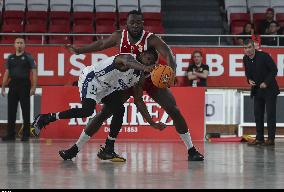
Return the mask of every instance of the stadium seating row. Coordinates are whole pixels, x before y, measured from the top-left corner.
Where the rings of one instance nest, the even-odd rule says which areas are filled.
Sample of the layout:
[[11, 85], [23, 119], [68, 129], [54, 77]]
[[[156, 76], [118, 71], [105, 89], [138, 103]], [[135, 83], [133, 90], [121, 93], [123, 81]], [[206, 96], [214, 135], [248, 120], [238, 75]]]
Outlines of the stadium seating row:
[[258, 13], [263, 13], [267, 10], [266, 9], [270, 7], [274, 9], [275, 11], [275, 13], [284, 13], [284, 5], [283, 0], [225, 0], [225, 8], [227, 12], [227, 17], [230, 24], [230, 15], [233, 13], [250, 13], [251, 20], [253, 20], [253, 14]]
[[[131, 10], [135, 9], [130, 3], [135, 1], [117, 1], [118, 5], [122, 5], [122, 2], [129, 3], [129, 10], [125, 9], [119, 9], [127, 12], [112, 12], [116, 9], [111, 10], [107, 8], [111, 5], [111, 2], [116, 2], [115, 0], [103, 0], [105, 1], [96, 0], [94, 5], [96, 5], [96, 12], [87, 11], [86, 9], [75, 8], [76, 2], [80, 2], [82, 1], [70, 0], [67, 1], [63, 0], [58, 0], [56, 6], [60, 6], [67, 5], [67, 2], [73, 4], [73, 10], [78, 10], [71, 12], [68, 7], [68, 11], [62, 11], [65, 9], [57, 8], [53, 9], [52, 5], [57, 1], [53, 0], [47, 1], [41, 0], [27, 0], [28, 9], [24, 9], [20, 8], [21, 0], [14, 1], [6, 0], [5, 3], [5, 11], [3, 12], [2, 25], [2, 32], [5, 33], [68, 33], [86, 33], [91, 34], [95, 33], [102, 34], [107, 34], [111, 33], [117, 29], [121, 29], [125, 27], [127, 14]], [[78, 44], [85, 44], [95, 39], [92, 35], [88, 36], [57, 36], [51, 35], [46, 37], [27, 35], [26, 38], [26, 42], [32, 44], [37, 44], [46, 43], [55, 44], [68, 43], [72, 42]], [[162, 20], [161, 13], [156, 10], [152, 9], [153, 12], [143, 12], [145, 29], [157, 33], [164, 33], [164, 29], [162, 25]], [[14, 39], [14, 36], [4, 35], [1, 39], [0, 43], [5, 44], [13, 43]], [[83, 1], [85, 6], [89, 2], [89, 7], [92, 6], [91, 1]], [[43, 9], [44, 5], [50, 6], [50, 9]], [[38, 10], [36, 5], [30, 4], [38, 2]], [[14, 10], [11, 10], [12, 5], [14, 5]], [[29, 5], [34, 8], [30, 9], [29, 10]], [[22, 4], [27, 1], [22, 0]], [[105, 10], [110, 12], [101, 12], [104, 10]], [[148, 1], [152, 3], [156, 1]], [[141, 3], [144, 0], [140, 0]], [[106, 36], [101, 36], [102, 38]]]
[[161, 0], [94, 0], [36, 0], [5, 0], [4, 3], [0, 0], [0, 9], [5, 8], [5, 10], [10, 10], [25, 11], [26, 9], [29, 11], [48, 11], [50, 8], [50, 11], [67, 11], [65, 12], [71, 11], [72, 7], [74, 12], [93, 12], [95, 8], [96, 12], [116, 12], [117, 9], [120, 12], [128, 12], [131, 10], [138, 10], [140, 4], [140, 8], [142, 12], [161, 12]]

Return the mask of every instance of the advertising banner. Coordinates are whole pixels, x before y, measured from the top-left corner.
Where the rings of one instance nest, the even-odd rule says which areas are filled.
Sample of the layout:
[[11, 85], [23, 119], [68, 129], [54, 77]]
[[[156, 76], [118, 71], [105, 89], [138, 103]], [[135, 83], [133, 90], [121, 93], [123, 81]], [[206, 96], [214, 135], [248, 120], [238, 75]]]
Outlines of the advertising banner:
[[[175, 86], [187, 86], [188, 82], [186, 76], [186, 72], [191, 61], [191, 53], [197, 49], [203, 51], [203, 62], [209, 65], [208, 87], [226, 87], [230, 88], [239, 87], [249, 87], [246, 80], [242, 61], [243, 55], [243, 48], [204, 48], [182, 47], [171, 47], [174, 54], [177, 65], [176, 74], [178, 78], [178, 82]], [[71, 85], [78, 80], [78, 77], [84, 67], [93, 64], [100, 64], [105, 59], [118, 53], [118, 48], [112, 48], [96, 53], [82, 54], [78, 55], [70, 53], [62, 46], [27, 46], [26, 51], [32, 54], [37, 64], [38, 68], [39, 84], [40, 86], [49, 85]], [[278, 76], [277, 80], [281, 88], [284, 87], [284, 54], [282, 48], [263, 48], [263, 51], [267, 51], [271, 55], [278, 67]], [[4, 65], [5, 60], [8, 56], [10, 54], [14, 52], [14, 46], [0, 46], [0, 78], [2, 78], [5, 70]], [[164, 62], [161, 57], [160, 63]]]
[[[167, 124], [167, 128], [162, 131], [155, 129], [148, 124], [137, 110], [132, 97], [124, 104], [125, 110], [121, 132], [118, 137], [124, 139], [141, 139], [164, 140], [178, 140], [179, 136], [175, 129], [173, 121], [165, 111], [154, 101], [146, 94], [144, 94], [143, 99], [152, 118], [156, 121], [160, 121]], [[195, 140], [204, 140], [205, 119], [204, 118], [205, 114], [204, 110], [205, 92], [205, 88], [197, 88], [175, 87], [171, 89], [176, 99], [177, 105], [179, 108], [188, 125], [192, 139]], [[77, 87], [67, 86], [47, 86], [42, 88], [41, 109], [41, 113], [57, 112], [81, 106], [78, 89]], [[80, 135], [83, 129], [90, 118], [74, 118], [69, 120], [59, 120], [50, 124], [43, 129], [40, 136], [41, 138], [56, 139], [77, 139]], [[99, 131], [95, 134], [93, 138], [98, 139], [105, 139], [108, 135], [111, 119], [107, 119], [104, 123]], [[93, 117], [100, 109], [100, 105], [96, 105], [98, 106], [94, 112]]]

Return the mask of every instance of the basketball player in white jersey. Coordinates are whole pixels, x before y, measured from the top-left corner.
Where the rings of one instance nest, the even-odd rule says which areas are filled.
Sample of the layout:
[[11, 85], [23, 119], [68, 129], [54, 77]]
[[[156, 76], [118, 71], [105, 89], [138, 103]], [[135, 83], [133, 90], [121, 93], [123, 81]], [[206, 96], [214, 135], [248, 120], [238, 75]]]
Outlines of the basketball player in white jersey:
[[[164, 123], [156, 123], [152, 120], [142, 99], [142, 92], [137, 88], [144, 80], [144, 73], [140, 71], [150, 72], [153, 68], [153, 65], [157, 58], [150, 50], [139, 55], [139, 59], [142, 63], [138, 62], [135, 58], [135, 55], [127, 54], [120, 54], [109, 58], [104, 61], [103, 64], [89, 66], [85, 68], [79, 78], [79, 82], [80, 96], [82, 101], [88, 99], [93, 101], [95, 106], [96, 103], [104, 103], [106, 108], [113, 114], [112, 123], [110, 129], [116, 128], [116, 129], [120, 130], [124, 113], [124, 108], [123, 103], [125, 102], [124, 95], [124, 90], [127, 90], [132, 87], [136, 87], [132, 90], [137, 94], [133, 94], [135, 103], [139, 111], [149, 124], [155, 128], [160, 129], [166, 128]], [[67, 150], [61, 150], [59, 153], [64, 160], [71, 159], [77, 155], [84, 143], [88, 141], [93, 134], [99, 130], [92, 129], [92, 135], [88, 131], [84, 129], [77, 143]], [[104, 160], [108, 160], [125, 161], [125, 159], [117, 155], [114, 151], [114, 149], [105, 151], [103, 147], [103, 153], [100, 154], [100, 158]], [[39, 124], [43, 115], [39, 115], [33, 124], [38, 135], [42, 127]], [[72, 109], [62, 112], [54, 113], [57, 121], [61, 113], [67, 113], [71, 111], [71, 115], [73, 113]], [[113, 123], [113, 121], [118, 122], [118, 125]]]
[[[146, 50], [150, 47], [154, 47], [166, 61], [166, 64], [171, 66], [175, 73], [176, 68], [176, 64], [172, 53], [170, 49], [165, 42], [155, 35], [151, 33], [144, 30], [143, 21], [143, 14], [139, 11], [134, 10], [129, 12], [127, 17], [126, 26], [127, 30], [117, 31], [110, 36], [106, 39], [102, 39], [80, 48], [72, 45], [67, 45], [67, 48], [71, 51], [77, 54], [81, 54], [91, 52], [95, 52], [103, 50], [112, 47], [119, 46], [121, 53], [132, 53], [137, 54]], [[176, 130], [185, 144], [188, 150], [188, 161], [204, 161], [204, 156], [197, 151], [192, 142], [188, 127], [185, 120], [176, 104], [175, 98], [169, 89], [162, 89], [155, 87], [152, 83], [150, 78], [146, 78], [143, 88], [149, 95], [152, 98], [167, 112], [172, 119], [174, 123]], [[91, 123], [92, 126], [100, 126], [97, 122], [102, 122], [111, 115], [108, 111], [103, 108], [100, 113], [96, 115], [94, 119]], [[112, 129], [109, 134], [116, 135], [119, 133], [113, 133]]]

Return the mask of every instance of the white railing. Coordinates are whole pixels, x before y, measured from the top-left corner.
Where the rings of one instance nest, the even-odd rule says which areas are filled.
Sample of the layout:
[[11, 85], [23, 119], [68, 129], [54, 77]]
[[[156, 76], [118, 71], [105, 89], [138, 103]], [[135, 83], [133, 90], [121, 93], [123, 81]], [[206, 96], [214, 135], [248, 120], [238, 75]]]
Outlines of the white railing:
[[[222, 38], [226, 38], [245, 37], [251, 37], [251, 35], [213, 35], [195, 34], [156, 34], [157, 36], [164, 37], [181, 37], [179, 38], [186, 37], [216, 37], [217, 43], [213, 45], [198, 45], [197, 43], [197, 46], [207, 47], [218, 46], [227, 47], [231, 47], [233, 46], [231, 45], [222, 45], [221, 42]], [[95, 34], [85, 33], [78, 34], [72, 33], [0, 33], [0, 36], [8, 35], [11, 36], [42, 36], [42, 41], [41, 45], [45, 44], [45, 40], [44, 42], [46, 36], [99, 36], [97, 37], [104, 36], [109, 36], [112, 34], [101, 34], [93, 33]], [[261, 35], [261, 37], [277, 37], [277, 45], [278, 47], [280, 43], [280, 39], [278, 38], [284, 38], [284, 35]], [[235, 48], [236, 46], [237, 45], [233, 45]], [[193, 46], [193, 44], [189, 44], [192, 46]]]

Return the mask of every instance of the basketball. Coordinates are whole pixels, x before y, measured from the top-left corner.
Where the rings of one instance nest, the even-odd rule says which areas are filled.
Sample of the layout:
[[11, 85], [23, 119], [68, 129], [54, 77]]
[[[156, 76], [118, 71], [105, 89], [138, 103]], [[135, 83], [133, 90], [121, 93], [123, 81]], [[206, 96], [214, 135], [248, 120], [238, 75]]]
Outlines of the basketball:
[[151, 79], [154, 85], [159, 88], [165, 88], [169, 87], [173, 84], [174, 80], [174, 73], [171, 67], [167, 66], [168, 65], [163, 65], [159, 64], [158, 66], [154, 68], [154, 69], [151, 73]]

